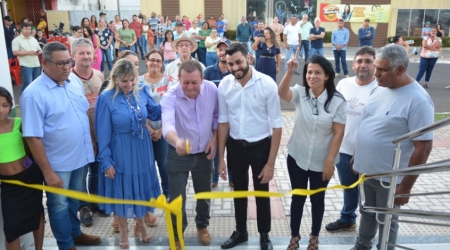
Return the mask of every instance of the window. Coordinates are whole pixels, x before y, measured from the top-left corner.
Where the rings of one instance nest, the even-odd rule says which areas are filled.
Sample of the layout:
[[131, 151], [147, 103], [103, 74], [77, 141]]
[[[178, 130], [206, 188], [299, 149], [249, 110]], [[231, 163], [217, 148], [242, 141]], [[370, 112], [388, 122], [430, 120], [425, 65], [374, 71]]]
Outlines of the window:
[[405, 36], [409, 36], [410, 31], [409, 22], [404, 20], [410, 20], [410, 18], [411, 10], [409, 10], [399, 9], [398, 12], [396, 31], [396, 35]]
[[430, 22], [430, 27], [436, 27], [437, 23], [441, 24], [446, 36], [448, 36], [449, 32], [450, 22], [450, 9], [399, 9], [398, 11], [396, 31], [396, 35], [406, 36], [421, 37], [422, 35], [422, 28], [426, 26], [426, 22]]
[[301, 21], [303, 14], [307, 14], [309, 17], [309, 21], [313, 22], [316, 17], [317, 5], [317, 0], [278, 0], [280, 1], [273, 0], [274, 8], [274, 13], [272, 17], [278, 17], [281, 24], [285, 25], [286, 22], [290, 17], [295, 16]]
[[261, 20], [265, 21], [266, 17], [266, 9], [267, 1], [265, 0], [247, 0], [247, 21], [251, 22], [256, 16], [257, 20]]

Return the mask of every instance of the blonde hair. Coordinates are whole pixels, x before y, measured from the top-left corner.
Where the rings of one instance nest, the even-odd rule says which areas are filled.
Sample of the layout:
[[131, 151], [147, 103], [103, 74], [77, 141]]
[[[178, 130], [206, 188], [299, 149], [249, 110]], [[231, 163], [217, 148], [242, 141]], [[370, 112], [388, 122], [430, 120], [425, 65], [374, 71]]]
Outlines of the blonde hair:
[[128, 59], [124, 58], [122, 58], [117, 61], [111, 71], [110, 74], [109, 84], [107, 86], [105, 90], [115, 90], [114, 96], [113, 97], [113, 101], [117, 95], [121, 90], [119, 84], [117, 83], [118, 79], [120, 79], [127, 76], [132, 76], [136, 79], [136, 83], [134, 87], [133, 88], [132, 93], [136, 100], [137, 102], [138, 100], [138, 96], [139, 90], [137, 82], [138, 82], [138, 72], [135, 65]]

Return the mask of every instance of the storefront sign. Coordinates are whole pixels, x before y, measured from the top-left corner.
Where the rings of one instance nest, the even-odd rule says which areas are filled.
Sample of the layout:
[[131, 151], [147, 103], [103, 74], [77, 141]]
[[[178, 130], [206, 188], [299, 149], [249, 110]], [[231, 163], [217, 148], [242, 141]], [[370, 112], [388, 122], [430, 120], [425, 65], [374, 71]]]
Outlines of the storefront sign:
[[294, 16], [301, 20], [303, 15], [306, 14], [310, 20], [314, 20], [316, 16], [317, 0], [273, 0], [275, 10], [274, 17], [278, 17], [280, 23], [284, 24], [289, 19]]
[[333, 4], [321, 3], [319, 11], [320, 13], [319, 15], [322, 22], [336, 22], [340, 18], [344, 19], [345, 22], [364, 22], [364, 18], [369, 18], [371, 22], [378, 23], [388, 23], [390, 16], [390, 5], [361, 5], [339, 4]]

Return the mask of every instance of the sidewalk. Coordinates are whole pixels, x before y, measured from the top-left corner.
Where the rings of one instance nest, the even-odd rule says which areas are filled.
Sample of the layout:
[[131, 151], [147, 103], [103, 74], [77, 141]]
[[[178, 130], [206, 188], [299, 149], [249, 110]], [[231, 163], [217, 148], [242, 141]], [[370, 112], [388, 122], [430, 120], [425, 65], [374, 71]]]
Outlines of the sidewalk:
[[[195, 218], [195, 202], [192, 181], [188, 180], [186, 210], [189, 224], [185, 233], [187, 249], [220, 249], [220, 245], [230, 236], [235, 227], [233, 199], [216, 199], [211, 201], [211, 216], [209, 230], [213, 239], [210, 247], [201, 247], [196, 237]], [[349, 249], [356, 239], [357, 231], [330, 233], [325, 230], [325, 225], [336, 220], [339, 216], [343, 201], [343, 194], [341, 189], [326, 192], [325, 213], [320, 238], [320, 249], [327, 250], [336, 249]], [[425, 245], [409, 245], [414, 249], [450, 249], [450, 228], [408, 224], [400, 224], [398, 244], [427, 244]], [[289, 222], [291, 195], [285, 195], [280, 198], [271, 198], [272, 225], [271, 238], [276, 249], [285, 249], [290, 238]], [[270, 191], [285, 193], [291, 191], [290, 183], [286, 166], [287, 144], [294, 125], [294, 112], [283, 111], [283, 135], [276, 162], [276, 172], [274, 178], [270, 183]], [[102, 244], [96, 247], [76, 249], [104, 249], [108, 246], [118, 246], [118, 234], [113, 233], [111, 227], [112, 217], [103, 218], [94, 213], [94, 225], [88, 228], [81, 228], [86, 233], [100, 235], [103, 239]], [[148, 228], [154, 240], [148, 245], [143, 245], [138, 239], [134, 240], [132, 233], [134, 224], [133, 220], [129, 220], [129, 234], [131, 246], [164, 246], [163, 248], [154, 247], [150, 249], [168, 249], [167, 231], [164, 218], [161, 210], [156, 210], [155, 214], [158, 218], [159, 226]], [[450, 208], [450, 194], [424, 197], [413, 197], [403, 209], [416, 209], [439, 212], [447, 212]], [[423, 192], [446, 191], [450, 190], [450, 172], [421, 175], [414, 187], [413, 192]], [[450, 125], [435, 131], [435, 138], [429, 162], [441, 161], [450, 157]], [[254, 197], [249, 197], [248, 218], [249, 242], [238, 249], [259, 249], [259, 235], [257, 231], [255, 201]], [[311, 206], [308, 198], [307, 200], [301, 228], [301, 250], [308, 244], [308, 237], [311, 226]], [[45, 232], [45, 249], [56, 250], [56, 243], [51, 232], [49, 223], [46, 223]], [[232, 190], [226, 181], [221, 180], [213, 190], [227, 192]], [[340, 183], [336, 172], [329, 185], [330, 186]], [[120, 249], [117, 247], [111, 247], [110, 249]], [[145, 249], [136, 247], [130, 249]], [[401, 219], [408, 219], [406, 216]], [[423, 219], [416, 219], [423, 222]]]

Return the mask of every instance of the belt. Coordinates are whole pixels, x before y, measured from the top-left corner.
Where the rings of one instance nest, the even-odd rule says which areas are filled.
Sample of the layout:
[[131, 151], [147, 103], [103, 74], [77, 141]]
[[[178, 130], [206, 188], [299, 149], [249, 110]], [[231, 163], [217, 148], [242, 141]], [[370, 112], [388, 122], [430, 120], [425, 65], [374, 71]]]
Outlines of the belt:
[[[188, 155], [184, 155], [187, 156], [194, 156], [198, 155], [207, 154], [207, 152], [199, 152], [197, 153], [191, 153]], [[169, 144], [169, 149], [175, 150], [176, 152], [176, 148]]]
[[269, 56], [261, 55], [260, 58], [274, 58], [274, 56]]
[[254, 142], [249, 142], [245, 140], [237, 140], [231, 137], [230, 138], [235, 141], [238, 146], [243, 147], [249, 147], [258, 145], [263, 143], [268, 140], [271, 140], [272, 135], [267, 137], [261, 140]]

